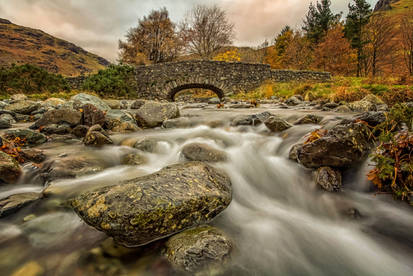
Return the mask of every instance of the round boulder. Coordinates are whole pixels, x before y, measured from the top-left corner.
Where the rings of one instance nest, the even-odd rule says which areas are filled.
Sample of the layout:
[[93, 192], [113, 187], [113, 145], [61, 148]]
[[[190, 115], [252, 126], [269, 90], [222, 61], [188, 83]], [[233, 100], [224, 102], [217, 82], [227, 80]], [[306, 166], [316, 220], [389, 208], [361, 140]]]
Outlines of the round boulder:
[[7, 184], [15, 184], [18, 180], [22, 174], [22, 171], [17, 161], [13, 158], [7, 154], [1, 151], [0, 152], [0, 181], [1, 181]]
[[292, 127], [293, 126], [286, 121], [280, 118], [275, 116], [270, 116], [265, 122], [265, 124], [269, 130], [270, 129], [273, 132], [281, 132], [288, 129]]
[[151, 128], [161, 126], [164, 121], [169, 119], [173, 119], [179, 117], [180, 115], [179, 109], [177, 105], [173, 103], [146, 102], [135, 112], [135, 118], [139, 126], [145, 128]]
[[218, 150], [206, 144], [198, 143], [190, 143], [192, 144], [185, 145], [182, 150], [182, 153], [185, 158], [190, 161], [216, 162], [219, 162], [226, 161], [228, 157], [227, 157], [226, 153], [220, 150]]
[[314, 172], [314, 180], [316, 184], [324, 190], [330, 192], [337, 192], [341, 191], [342, 185], [342, 176], [340, 171], [338, 170], [333, 169], [329, 167], [321, 167]]

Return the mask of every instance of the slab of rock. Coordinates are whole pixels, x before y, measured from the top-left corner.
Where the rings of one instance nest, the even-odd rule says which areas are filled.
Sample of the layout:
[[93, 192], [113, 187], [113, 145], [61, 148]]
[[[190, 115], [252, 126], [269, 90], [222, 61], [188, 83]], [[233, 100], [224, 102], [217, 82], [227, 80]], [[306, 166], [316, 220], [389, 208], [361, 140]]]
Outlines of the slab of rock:
[[26, 161], [28, 161], [36, 163], [40, 163], [46, 160], [46, 156], [43, 152], [43, 151], [36, 149], [27, 148], [25, 149], [21, 149], [20, 154], [22, 158]]
[[370, 131], [367, 126], [361, 123], [348, 123], [350, 124], [337, 125], [320, 138], [310, 143], [304, 144], [296, 149], [297, 151], [297, 158], [300, 163], [309, 168], [317, 168], [325, 166], [335, 167], [338, 168], [349, 167], [364, 160], [367, 156], [372, 145], [371, 140]]
[[100, 125], [103, 127], [105, 122], [105, 117], [106, 111], [103, 111], [91, 104], [86, 104], [81, 107], [81, 109], [83, 112], [83, 124], [87, 126]]
[[107, 132], [103, 130], [103, 128], [99, 125], [95, 125], [91, 127], [90, 127], [83, 141], [85, 145], [90, 146], [100, 147], [106, 145], [112, 144], [114, 143], [112, 139], [109, 136]]
[[342, 176], [341, 171], [327, 167], [321, 167], [315, 171], [313, 175], [315, 183], [324, 190], [330, 192], [337, 192], [341, 191], [342, 185]]
[[105, 119], [105, 128], [114, 132], [120, 132], [122, 133], [139, 131], [140, 129], [137, 125], [135, 120], [132, 115], [125, 111], [117, 110], [111, 110], [107, 112]]
[[117, 185], [102, 188], [82, 194], [70, 200], [71, 206], [86, 223], [114, 238], [116, 242], [129, 247], [140, 246], [171, 235], [184, 230], [210, 221], [221, 212], [230, 204], [232, 196], [231, 182], [228, 176], [221, 171], [201, 162], [188, 162], [167, 167], [153, 174], [126, 181]]
[[109, 100], [102, 100], [112, 109], [121, 109], [121, 102], [118, 100], [111, 100], [107, 99]]
[[206, 144], [198, 143], [190, 143], [192, 144], [185, 145], [182, 150], [182, 153], [185, 158], [190, 161], [216, 162], [222, 162], [227, 160], [228, 158], [225, 152], [220, 150], [218, 150]]
[[319, 124], [323, 118], [323, 117], [313, 114], [308, 114], [300, 118], [296, 121], [295, 120], [294, 125], [311, 124]]
[[24, 101], [18, 101], [14, 103], [10, 104], [4, 108], [5, 110], [20, 114], [29, 115], [34, 111], [40, 108], [41, 106], [41, 104], [37, 102], [26, 100], [22, 100]]
[[64, 105], [66, 101], [62, 99], [58, 98], [49, 98], [42, 103], [45, 105], [56, 107], [62, 105]]
[[57, 109], [49, 111], [44, 114], [43, 114], [42, 118], [35, 122], [35, 123], [32, 128], [38, 128], [51, 124], [60, 124], [64, 123], [68, 124], [73, 127], [79, 125], [81, 122], [82, 118], [82, 114], [80, 111], [72, 109], [65, 108], [63, 109]]
[[234, 118], [231, 123], [232, 126], [237, 126], [248, 125], [255, 126], [260, 125], [266, 121], [266, 120], [272, 116], [274, 116], [269, 112], [264, 112], [262, 113], [250, 115], [241, 115]]
[[161, 126], [164, 121], [169, 119], [173, 119], [179, 117], [180, 115], [179, 109], [177, 105], [173, 103], [146, 102], [137, 110], [135, 114], [135, 118], [139, 126], [145, 128], [151, 128]]
[[50, 124], [43, 127], [39, 127], [41, 128], [39, 129], [41, 133], [45, 133], [47, 135], [55, 134], [59, 134], [62, 135], [71, 133], [72, 129], [71, 128], [68, 124], [64, 123], [65, 124]]
[[17, 194], [6, 197], [8, 198], [0, 199], [0, 218], [14, 213], [25, 206], [41, 198], [43, 194], [37, 193], [20, 193], [22, 194]]
[[101, 111], [108, 111], [111, 109], [110, 108], [104, 101], [99, 98], [95, 96], [83, 93], [81, 93], [72, 97], [71, 100], [73, 104], [74, 109], [80, 109], [86, 104], [91, 104]]
[[302, 103], [302, 102], [301, 98], [300, 100], [298, 96], [293, 96], [291, 97], [284, 102], [289, 106], [294, 106], [298, 105]]
[[288, 129], [292, 127], [292, 125], [286, 121], [276, 116], [272, 116], [266, 120], [265, 123], [266, 127], [273, 132], [281, 132]]
[[210, 226], [203, 226], [196, 228], [187, 230], [171, 237], [166, 244], [166, 256], [175, 269], [191, 273], [195, 273], [207, 269], [209, 270], [214, 268], [217, 269], [224, 266], [230, 259], [233, 246], [231, 241], [222, 231]]
[[5, 132], [4, 137], [8, 140], [15, 140], [17, 137], [25, 141], [25, 145], [28, 146], [37, 146], [46, 142], [47, 141], [47, 137], [43, 134], [29, 129], [18, 129], [14, 130], [9, 130]]
[[379, 108], [377, 107], [383, 105], [384, 103], [381, 99], [374, 95], [370, 94], [369, 94], [360, 101], [358, 101], [354, 102], [349, 105], [352, 110], [358, 112], [362, 112], [375, 111]]
[[356, 119], [367, 122], [369, 125], [374, 127], [380, 124], [386, 120], [386, 113], [381, 111], [379, 112], [366, 112], [360, 115], [356, 116]]
[[1, 151], [0, 152], [0, 181], [1, 181], [7, 184], [15, 184], [18, 180], [22, 174], [22, 171], [17, 161], [13, 158], [7, 154]]

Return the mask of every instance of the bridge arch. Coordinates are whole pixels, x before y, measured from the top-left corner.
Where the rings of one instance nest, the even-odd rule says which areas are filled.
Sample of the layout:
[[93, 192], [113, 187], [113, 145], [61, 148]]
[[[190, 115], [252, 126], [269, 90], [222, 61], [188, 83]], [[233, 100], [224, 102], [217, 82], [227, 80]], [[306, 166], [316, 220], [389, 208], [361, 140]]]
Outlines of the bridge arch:
[[171, 89], [168, 94], [168, 100], [173, 101], [175, 101], [175, 96], [181, 91], [189, 89], [206, 89], [211, 91], [215, 93], [221, 101], [224, 98], [225, 94], [223, 90], [214, 85], [209, 84], [193, 83], [190, 83], [186, 84], [180, 85]]

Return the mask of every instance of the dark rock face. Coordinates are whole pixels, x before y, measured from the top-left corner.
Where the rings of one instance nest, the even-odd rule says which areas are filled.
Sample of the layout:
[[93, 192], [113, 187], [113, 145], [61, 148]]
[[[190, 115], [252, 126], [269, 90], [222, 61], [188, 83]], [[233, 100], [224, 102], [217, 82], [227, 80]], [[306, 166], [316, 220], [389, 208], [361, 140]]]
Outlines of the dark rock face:
[[99, 147], [105, 145], [113, 144], [112, 140], [107, 133], [103, 129], [100, 125], [95, 125], [91, 127], [90, 127], [83, 141], [85, 145], [90, 146], [94, 146]]
[[74, 126], [79, 125], [81, 122], [82, 117], [82, 113], [79, 111], [72, 109], [65, 108], [63, 109], [57, 109], [49, 111], [44, 114], [41, 119], [40, 119], [34, 124], [34, 128], [40, 128], [41, 126], [45, 126], [51, 124], [60, 124], [64, 123], [68, 124], [73, 127]]
[[275, 116], [272, 116], [265, 121], [265, 126], [266, 124], [267, 128], [273, 132], [281, 132], [288, 129], [292, 127], [293, 126], [286, 121], [280, 118]]
[[22, 171], [17, 161], [7, 154], [1, 151], [0, 152], [0, 183], [1, 181], [7, 184], [13, 184], [17, 182], [20, 177], [22, 173]]
[[70, 126], [65, 123], [66, 124], [57, 125], [59, 124], [54, 124], [46, 125], [45, 127], [41, 128], [40, 127], [40, 132], [44, 133], [48, 135], [54, 134], [58, 134], [62, 135], [67, 134], [71, 132], [71, 130]]
[[369, 129], [363, 123], [351, 123], [344, 125], [339, 125], [328, 131], [328, 133], [322, 137], [310, 143], [305, 144], [297, 148], [297, 158], [301, 164], [309, 168], [317, 168], [325, 166], [336, 167], [349, 167], [352, 165], [365, 159], [369, 152], [371, 146]]
[[330, 192], [338, 192], [341, 190], [342, 184], [342, 176], [340, 171], [338, 170], [333, 169], [329, 167], [322, 167], [315, 171], [314, 174], [314, 180], [316, 184], [324, 190]]
[[11, 214], [17, 211], [27, 205], [41, 198], [42, 195], [38, 193], [24, 193], [20, 194], [16, 194], [0, 200], [0, 218]]
[[81, 138], [85, 137], [89, 129], [89, 127], [84, 125], [79, 125], [74, 128], [73, 127], [72, 134], [79, 138]]
[[356, 119], [367, 122], [370, 126], [376, 126], [380, 124], [386, 120], [386, 113], [381, 111], [379, 112], [366, 112], [356, 117]]
[[173, 119], [179, 117], [180, 115], [179, 109], [177, 105], [172, 103], [147, 102], [137, 110], [135, 114], [135, 118], [137, 122], [140, 127], [149, 128], [158, 127], [156, 126], [161, 126], [164, 121], [169, 119]]
[[192, 273], [194, 273], [204, 269], [217, 268], [222, 267], [227, 263], [230, 258], [233, 246], [232, 243], [226, 235], [214, 227], [208, 226], [203, 226], [196, 228], [187, 230], [171, 237], [166, 244], [166, 256], [175, 269]]
[[25, 100], [23, 101], [18, 101], [9, 105], [4, 108], [5, 110], [20, 114], [29, 115], [41, 107], [41, 104], [36, 102]]
[[25, 143], [25, 145], [30, 146], [37, 146], [46, 142], [47, 140], [46, 136], [44, 134], [27, 129], [19, 129], [15, 130], [10, 130], [6, 131], [4, 137], [8, 140], [13, 140], [19, 137], [20, 139], [24, 139]]
[[83, 124], [87, 126], [99, 125], [104, 126], [105, 120], [105, 112], [99, 109], [93, 105], [91, 104], [86, 104], [82, 106], [83, 114]]
[[400, 0], [379, 0], [376, 5], [374, 9], [374, 12], [390, 10], [392, 9], [391, 5], [393, 2], [397, 2]]
[[323, 118], [323, 117], [317, 115], [311, 114], [309, 114], [302, 117], [295, 122], [294, 121], [294, 125], [309, 124], [319, 124]]
[[41, 150], [26, 148], [28, 149], [21, 149], [21, 151], [20, 153], [22, 157], [25, 161], [28, 161], [38, 163], [45, 161], [46, 157], [46, 155]]
[[185, 158], [190, 161], [216, 162], [219, 162], [226, 161], [228, 157], [227, 156], [225, 152], [216, 149], [206, 144], [196, 143], [192, 143], [187, 145], [182, 149], [182, 153]]
[[227, 207], [231, 201], [232, 188], [229, 177], [221, 171], [201, 162], [188, 162], [167, 167], [153, 174], [126, 181], [118, 185], [101, 188], [91, 192], [87, 192], [71, 200], [70, 204], [85, 222], [112, 237], [120, 244], [131, 247], [143, 245], [206, 222], [210, 221]]

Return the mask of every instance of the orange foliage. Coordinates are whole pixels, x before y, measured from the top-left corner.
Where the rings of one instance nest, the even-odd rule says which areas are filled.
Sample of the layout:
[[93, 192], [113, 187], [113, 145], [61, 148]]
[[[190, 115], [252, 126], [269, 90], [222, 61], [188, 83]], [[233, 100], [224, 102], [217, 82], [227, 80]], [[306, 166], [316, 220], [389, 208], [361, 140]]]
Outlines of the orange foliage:
[[229, 50], [223, 53], [221, 53], [214, 57], [213, 60], [218, 61], [233, 62], [237, 62], [241, 61], [241, 56], [238, 50], [234, 49], [233, 50]]
[[1, 151], [9, 155], [14, 158], [14, 159], [20, 163], [24, 163], [25, 161], [22, 157], [20, 153], [21, 152], [21, 148], [26, 142], [26, 140], [19, 137], [17, 137], [12, 141], [7, 141], [3, 140], [3, 144], [0, 148], [0, 152]]

